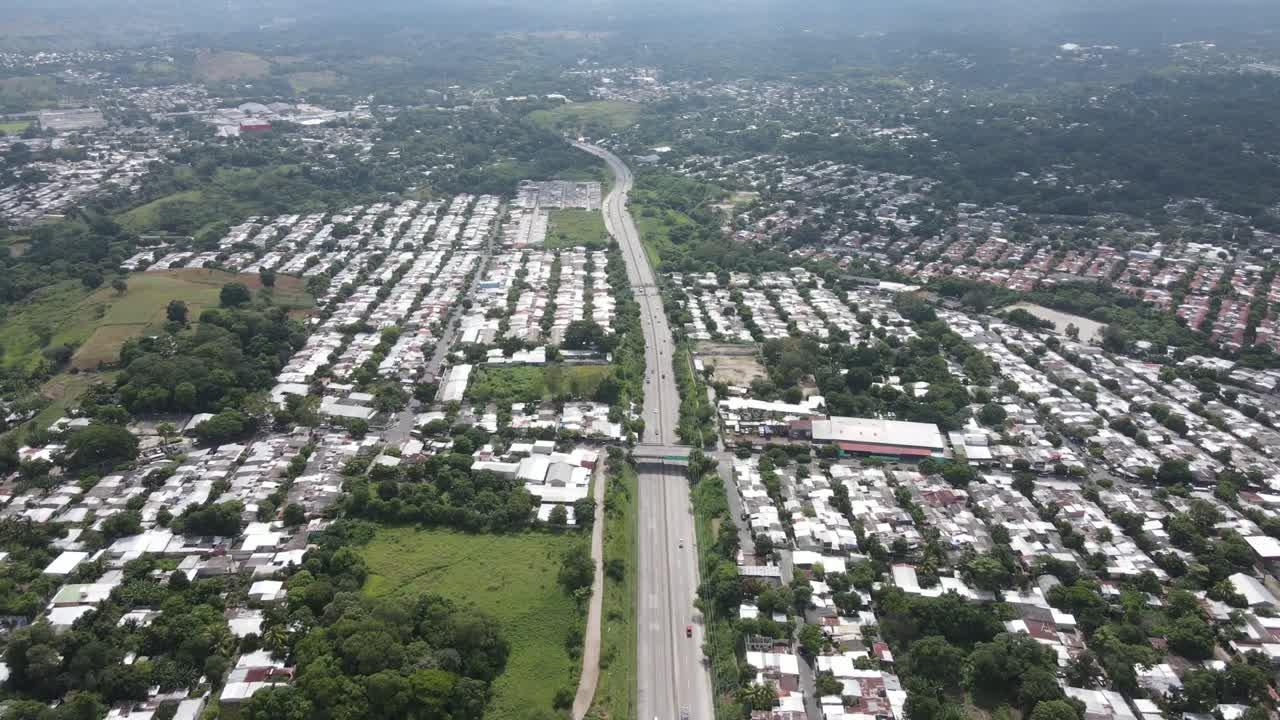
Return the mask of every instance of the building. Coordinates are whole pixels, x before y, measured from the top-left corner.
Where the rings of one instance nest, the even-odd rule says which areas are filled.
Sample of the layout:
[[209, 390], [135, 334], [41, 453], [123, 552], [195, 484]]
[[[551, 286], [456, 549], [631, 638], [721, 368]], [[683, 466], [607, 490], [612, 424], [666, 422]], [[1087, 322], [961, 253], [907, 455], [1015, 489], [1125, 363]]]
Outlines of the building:
[[876, 419], [853, 418], [832, 416], [826, 419], [816, 419], [811, 422], [810, 429], [812, 441], [816, 444], [835, 445], [842, 453], [893, 456], [907, 458], [941, 457], [945, 455], [946, 445], [943, 435], [938, 426], [932, 424]]

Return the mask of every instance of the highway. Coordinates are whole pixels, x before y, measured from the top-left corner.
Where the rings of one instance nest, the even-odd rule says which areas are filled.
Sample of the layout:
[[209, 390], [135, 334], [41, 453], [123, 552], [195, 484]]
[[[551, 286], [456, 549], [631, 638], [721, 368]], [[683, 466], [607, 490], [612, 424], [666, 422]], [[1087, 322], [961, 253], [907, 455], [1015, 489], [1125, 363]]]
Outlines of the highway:
[[[637, 631], [638, 635], [637, 702], [638, 720], [712, 720], [714, 714], [710, 679], [702, 655], [704, 630], [700, 614], [694, 607], [699, 571], [689, 487], [682, 466], [645, 463], [640, 469], [638, 499]], [[673, 340], [651, 267], [626, 203], [633, 184], [633, 174], [619, 158], [599, 147], [574, 142], [575, 147], [605, 160], [615, 177], [615, 184], [601, 207], [608, 231], [619, 242], [639, 307], [646, 348], [645, 427], [642, 445], [672, 447], [680, 443], [676, 432], [680, 400], [672, 369]]]

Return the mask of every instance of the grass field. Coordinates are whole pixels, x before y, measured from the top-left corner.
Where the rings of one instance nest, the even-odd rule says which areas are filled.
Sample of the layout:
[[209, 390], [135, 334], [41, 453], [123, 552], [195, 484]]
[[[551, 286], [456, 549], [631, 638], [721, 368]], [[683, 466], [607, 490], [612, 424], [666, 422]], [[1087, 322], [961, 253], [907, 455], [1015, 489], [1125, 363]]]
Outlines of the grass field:
[[106, 372], [81, 372], [76, 374], [62, 373], [52, 378], [43, 385], [40, 390], [41, 395], [50, 400], [50, 404], [43, 409], [33, 420], [34, 427], [40, 429], [47, 428], [66, 413], [83, 392], [97, 382], [112, 383], [119, 371], [108, 371]]
[[0, 131], [6, 135], [19, 135], [31, 125], [31, 121], [0, 122]]
[[6, 112], [40, 109], [54, 106], [59, 98], [58, 84], [54, 77], [49, 75], [37, 75], [33, 76], [19, 76], [0, 79], [0, 106], [6, 107]]
[[[226, 282], [239, 281], [255, 290], [261, 285], [257, 275], [239, 276], [219, 271], [193, 269], [135, 274], [129, 277], [127, 293], [120, 295], [106, 285], [90, 293], [78, 282], [61, 283], [36, 293], [31, 302], [18, 306], [0, 325], [0, 357], [7, 366], [30, 367], [41, 360], [41, 349], [70, 343], [80, 346], [72, 359], [73, 368], [97, 369], [99, 362], [113, 362], [125, 340], [163, 327], [167, 303], [174, 298], [186, 302], [194, 319], [204, 307], [217, 306], [220, 289]], [[312, 302], [299, 278], [280, 276], [274, 291], [275, 303], [293, 308], [311, 307]]]
[[625, 572], [620, 580], [606, 574], [604, 590], [600, 677], [593, 705], [594, 713], [609, 720], [636, 720], [636, 661], [637, 657], [636, 600], [636, 475], [628, 465], [618, 480], [612, 481], [606, 500], [605, 561], [622, 560]]
[[341, 77], [333, 71], [311, 71], [291, 73], [286, 76], [295, 92], [304, 92], [316, 89], [327, 89], [337, 86]]
[[547, 129], [559, 131], [571, 131], [578, 135], [583, 128], [591, 126], [599, 127], [612, 132], [623, 130], [635, 124], [639, 117], [641, 106], [635, 103], [616, 101], [594, 101], [596, 102], [569, 103], [553, 109], [535, 111], [528, 116], [535, 123]]
[[565, 366], [554, 365], [545, 367], [509, 367], [479, 368], [472, 376], [466, 395], [467, 400], [479, 402], [525, 403], [549, 400], [559, 394], [566, 393], [576, 399], [589, 399], [593, 397], [600, 384], [612, 369], [606, 365]]
[[661, 269], [661, 261], [664, 254], [670, 255], [674, 249], [674, 244], [671, 238], [671, 229], [682, 224], [692, 224], [692, 220], [680, 213], [659, 208], [651, 208], [639, 205], [632, 212], [648, 258], [655, 269]]
[[203, 51], [196, 54], [195, 73], [198, 79], [210, 82], [223, 82], [237, 80], [264, 78], [269, 73], [271, 62], [253, 54], [241, 52], [213, 52]]
[[576, 209], [565, 209], [550, 211], [546, 242], [545, 246], [549, 249], [566, 248], [581, 246], [591, 249], [606, 249], [609, 245], [609, 237], [601, 212]]
[[193, 203], [199, 203], [203, 201], [203, 194], [199, 191], [188, 191], [168, 195], [148, 203], [139, 206], [120, 215], [117, 220], [123, 227], [133, 232], [142, 232], [160, 226], [160, 215], [166, 205], [188, 202]]
[[565, 648], [568, 632], [580, 620], [573, 600], [556, 584], [560, 556], [577, 536], [528, 533], [517, 535], [470, 535], [440, 530], [427, 531], [413, 528], [382, 528], [363, 552], [371, 573], [363, 591], [371, 597], [436, 593], [464, 605], [471, 605], [497, 619], [512, 649], [505, 672], [497, 679], [486, 717], [492, 720], [513, 720], [529, 716], [535, 711], [551, 711], [553, 696], [558, 688], [576, 689], [578, 665]]

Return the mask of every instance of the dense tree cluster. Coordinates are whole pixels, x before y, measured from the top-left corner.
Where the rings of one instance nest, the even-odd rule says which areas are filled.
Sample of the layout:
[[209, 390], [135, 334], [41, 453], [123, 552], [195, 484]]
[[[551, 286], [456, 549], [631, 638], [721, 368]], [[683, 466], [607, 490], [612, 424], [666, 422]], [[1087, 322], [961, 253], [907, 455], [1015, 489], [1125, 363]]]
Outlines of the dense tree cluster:
[[[123, 582], [104, 603], [76, 623], [71, 630], [57, 634], [43, 622], [15, 631], [5, 649], [5, 661], [10, 669], [8, 688], [32, 699], [47, 701], [77, 691], [105, 704], [147, 698], [150, 688], [156, 685], [163, 691], [188, 689], [203, 675], [219, 680], [239, 647], [225, 622], [223, 593], [239, 588], [240, 578], [233, 576], [189, 582], [184, 574], [161, 571], [153, 559], [139, 559], [125, 565]], [[154, 608], [162, 610], [148, 626], [122, 621], [124, 614], [134, 608]], [[125, 662], [129, 654], [146, 657], [135, 662]]]
[[203, 312], [196, 327], [175, 336], [148, 337], [127, 341], [121, 352], [122, 372], [117, 381], [120, 403], [133, 412], [201, 412], [239, 409], [250, 394], [270, 388], [275, 375], [292, 354], [303, 345], [305, 335], [300, 325], [279, 308], [249, 309], [211, 309]]
[[426, 462], [405, 467], [374, 466], [369, 473], [349, 480], [349, 492], [343, 501], [347, 512], [353, 516], [394, 523], [418, 523], [476, 531], [486, 530], [495, 531], [513, 530], [527, 527], [531, 520], [535, 502], [522, 483], [514, 479], [505, 479], [488, 471], [471, 472], [473, 457], [455, 452], [431, 457]]

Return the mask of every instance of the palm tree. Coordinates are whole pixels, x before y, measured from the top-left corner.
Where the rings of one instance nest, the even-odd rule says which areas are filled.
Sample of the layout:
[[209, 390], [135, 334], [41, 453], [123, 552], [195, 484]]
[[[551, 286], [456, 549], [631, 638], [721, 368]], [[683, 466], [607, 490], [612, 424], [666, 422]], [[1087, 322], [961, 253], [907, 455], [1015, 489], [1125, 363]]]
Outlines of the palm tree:
[[280, 656], [287, 650], [288, 640], [288, 634], [283, 624], [277, 624], [270, 627], [263, 635], [263, 646], [270, 650], [273, 655]]
[[163, 450], [167, 456], [170, 451], [169, 446], [172, 441], [173, 436], [177, 435], [177, 429], [171, 422], [162, 422], [157, 427], [157, 432], [161, 435], [164, 445]]

